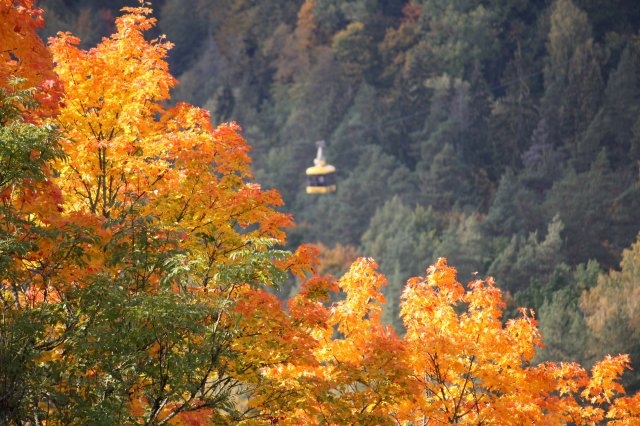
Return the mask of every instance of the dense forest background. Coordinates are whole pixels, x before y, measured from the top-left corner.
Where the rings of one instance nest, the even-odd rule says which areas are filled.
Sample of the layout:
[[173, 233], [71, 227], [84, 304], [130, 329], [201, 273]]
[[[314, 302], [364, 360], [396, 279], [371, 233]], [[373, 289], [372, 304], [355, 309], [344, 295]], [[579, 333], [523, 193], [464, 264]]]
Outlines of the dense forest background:
[[[630, 353], [636, 370], [626, 378], [628, 390], [640, 389], [640, 217], [639, 156], [640, 152], [640, 2], [633, 0], [414, 0], [191, 0], [158, 0], [152, 3], [160, 32], [175, 44], [169, 59], [172, 73], [181, 80], [172, 97], [210, 109], [214, 123], [237, 120], [252, 147], [253, 171], [264, 187], [277, 187], [299, 226], [290, 232], [289, 244], [320, 243], [327, 273], [340, 274], [357, 254], [375, 257], [388, 278], [386, 319], [400, 330], [398, 304], [406, 278], [419, 274], [438, 257], [447, 257], [464, 281], [491, 274], [507, 295], [510, 310], [523, 306], [535, 308], [546, 343], [537, 360], [576, 360], [587, 365], [604, 354]], [[39, 3], [47, 10], [45, 36], [67, 29], [80, 37], [88, 48], [109, 33], [120, 8], [137, 2], [120, 0], [46, 0]], [[315, 140], [327, 141], [327, 160], [338, 169], [338, 192], [324, 196], [306, 195], [304, 173], [315, 155]], [[293, 283], [282, 291], [283, 299], [297, 290]]]

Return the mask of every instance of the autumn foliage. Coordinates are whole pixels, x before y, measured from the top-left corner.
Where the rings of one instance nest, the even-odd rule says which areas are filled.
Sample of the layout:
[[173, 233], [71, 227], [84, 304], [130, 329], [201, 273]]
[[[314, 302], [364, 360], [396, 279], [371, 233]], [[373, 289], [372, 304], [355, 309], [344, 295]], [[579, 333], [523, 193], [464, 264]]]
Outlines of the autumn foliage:
[[51, 54], [35, 31], [43, 26], [44, 22], [42, 10], [34, 7], [35, 1], [29, 0], [17, 2], [9, 0], [1, 0], [0, 5], [0, 39], [2, 43], [0, 50], [0, 89], [4, 90], [8, 89], [11, 77], [20, 77], [21, 80], [17, 86], [18, 89], [39, 88], [35, 96], [40, 105], [37, 111], [37, 115], [49, 115], [56, 106], [60, 90], [58, 81], [52, 69]]
[[[406, 333], [402, 337], [380, 322], [381, 305], [384, 301], [380, 289], [386, 281], [372, 259], [359, 259], [338, 282], [311, 278], [300, 293], [289, 302], [289, 317], [282, 315], [277, 328], [285, 326], [291, 331], [285, 333], [263, 328], [258, 341], [295, 356], [269, 353], [268, 360], [277, 362], [264, 365], [259, 381], [270, 385], [256, 390], [254, 402], [262, 405], [267, 397], [273, 398], [265, 411], [283, 424], [498, 424], [594, 424], [607, 421], [616, 424], [633, 424], [640, 419], [639, 395], [626, 397], [618, 380], [630, 361], [626, 355], [608, 357], [597, 363], [589, 373], [576, 363], [547, 363], [536, 365], [530, 363], [542, 339], [532, 312], [524, 310], [519, 318], [502, 323], [501, 316], [504, 305], [501, 293], [491, 279], [472, 282], [466, 287], [456, 280], [456, 271], [442, 259], [428, 269], [426, 277], [415, 277], [408, 282], [402, 298], [402, 315]], [[277, 302], [273, 298], [270, 303], [254, 305], [243, 313], [262, 324]], [[328, 297], [337, 285], [345, 299], [327, 306]], [[273, 389], [285, 390], [286, 397], [274, 398]]]
[[[618, 379], [630, 363], [626, 355], [604, 358], [588, 372], [575, 363], [531, 363], [542, 341], [533, 312], [523, 309], [519, 318], [503, 321], [503, 296], [491, 279], [475, 281], [466, 286], [457, 281], [456, 272], [443, 258], [427, 270], [427, 276], [409, 279], [402, 296], [401, 314], [406, 333], [399, 335], [381, 320], [385, 279], [372, 259], [358, 258], [340, 279], [312, 275], [318, 250], [304, 245], [293, 253], [280, 248], [293, 218], [277, 210], [283, 202], [276, 190], [263, 190], [251, 179], [249, 147], [235, 122], [213, 127], [208, 112], [187, 104], [165, 107], [175, 82], [165, 62], [170, 43], [161, 38], [148, 41], [145, 34], [155, 23], [148, 7], [124, 8], [115, 33], [90, 50], [81, 50], [72, 34], [58, 34], [46, 49], [33, 31], [41, 22], [41, 12], [27, 0], [2, 3], [1, 45], [12, 47], [0, 57], [1, 112], [0, 191], [0, 301], [2, 309], [0, 348], [0, 419], [7, 424], [427, 424], [592, 424], [602, 422], [631, 425], [640, 420], [640, 396], [626, 396]], [[283, 306], [271, 290], [291, 275], [302, 281], [301, 291]]]

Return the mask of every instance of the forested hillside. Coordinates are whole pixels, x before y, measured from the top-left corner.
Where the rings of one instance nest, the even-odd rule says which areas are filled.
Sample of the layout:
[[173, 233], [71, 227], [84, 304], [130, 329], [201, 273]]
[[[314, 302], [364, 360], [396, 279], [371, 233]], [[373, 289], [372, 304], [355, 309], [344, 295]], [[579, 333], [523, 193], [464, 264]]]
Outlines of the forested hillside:
[[[491, 274], [507, 296], [508, 310], [523, 306], [535, 308], [546, 345], [537, 355], [538, 360], [574, 359], [589, 364], [606, 353], [630, 353], [636, 373], [626, 378], [629, 388], [640, 389], [640, 310], [636, 309], [640, 287], [640, 192], [638, 168], [640, 155], [640, 2], [628, 0], [486, 0], [255, 0], [160, 0], [153, 2], [159, 32], [175, 44], [168, 57], [171, 72], [180, 80], [171, 97], [210, 109], [213, 125], [236, 120], [252, 148], [252, 170], [264, 188], [277, 188], [299, 226], [290, 233], [289, 244], [293, 249], [302, 243], [322, 243], [324, 258], [343, 266], [334, 270], [342, 274], [356, 253], [376, 258], [389, 280], [384, 318], [402, 332], [399, 301], [405, 281], [442, 256], [458, 268], [462, 282]], [[127, 1], [41, 1], [47, 12], [44, 36], [65, 28], [80, 36], [84, 46], [92, 46], [113, 30], [113, 18]], [[338, 169], [338, 192], [313, 197], [305, 193], [304, 172], [315, 156], [315, 140], [327, 141], [327, 160]], [[297, 284], [283, 290], [284, 297], [297, 293]]]

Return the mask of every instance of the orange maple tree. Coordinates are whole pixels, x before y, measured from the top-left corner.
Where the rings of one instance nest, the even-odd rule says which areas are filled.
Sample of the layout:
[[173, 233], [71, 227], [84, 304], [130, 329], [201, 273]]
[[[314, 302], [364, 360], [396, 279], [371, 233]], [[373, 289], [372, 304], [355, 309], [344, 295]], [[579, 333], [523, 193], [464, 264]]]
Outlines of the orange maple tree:
[[[171, 45], [162, 38], [149, 41], [143, 36], [154, 24], [149, 7], [123, 8], [124, 15], [116, 20], [116, 33], [87, 52], [77, 48], [78, 40], [69, 34], [61, 34], [50, 41], [56, 70], [65, 88], [56, 123], [62, 131], [61, 144], [68, 158], [55, 164], [56, 180], [64, 195], [63, 210], [68, 214], [100, 222], [98, 249], [90, 252], [86, 277], [73, 277], [80, 286], [95, 287], [96, 280], [123, 284], [123, 297], [140, 298], [132, 320], [151, 327], [144, 343], [145, 349], [133, 357], [145, 365], [122, 383], [133, 408], [132, 414], [159, 423], [178, 421], [182, 413], [197, 411], [212, 416], [240, 385], [241, 373], [234, 358], [237, 315], [228, 310], [247, 286], [274, 286], [290, 270], [306, 270], [308, 251], [303, 247], [294, 255], [271, 248], [284, 242], [284, 228], [292, 225], [291, 217], [274, 209], [283, 203], [275, 190], [263, 191], [258, 184], [251, 182], [249, 147], [235, 122], [213, 128], [207, 111], [182, 103], [168, 109], [162, 106], [176, 80], [170, 75], [165, 57]], [[113, 360], [93, 371], [102, 380], [112, 377]], [[136, 310], [149, 301], [149, 307], [167, 308], [166, 317], [159, 318], [157, 313]], [[83, 356], [94, 360], [103, 349], [94, 346]], [[184, 365], [170, 377], [163, 371], [182, 361]], [[175, 311], [192, 307], [195, 312], [183, 312], [183, 324]], [[122, 330], [106, 322], [104, 328], [116, 334]], [[130, 360], [131, 354], [123, 351], [122, 357]], [[111, 315], [127, 315], [117, 309]]]
[[[520, 317], [503, 323], [501, 317], [504, 304], [501, 293], [491, 279], [474, 281], [466, 287], [456, 280], [456, 271], [442, 258], [428, 270], [427, 276], [409, 279], [402, 297], [402, 317], [407, 332], [402, 337], [380, 322], [380, 306], [384, 301], [380, 289], [386, 282], [372, 259], [359, 259], [338, 282], [314, 278], [305, 283], [301, 292], [289, 302], [289, 316], [279, 318], [277, 328], [256, 334], [285, 354], [263, 358], [274, 362], [265, 363], [258, 381], [271, 383], [270, 389], [286, 389], [287, 399], [268, 398], [275, 393], [256, 392], [261, 409], [268, 399], [266, 414], [281, 424], [484, 424], [516, 425], [529, 424], [566, 424], [589, 425], [603, 422], [630, 425], [640, 421], [640, 395], [625, 396], [619, 377], [630, 366], [627, 355], [610, 356], [597, 363], [589, 373], [576, 363], [548, 363], [533, 365], [531, 361], [542, 339], [532, 312], [523, 309]], [[245, 305], [243, 313], [256, 320], [255, 331], [266, 314], [274, 311], [276, 301], [272, 300], [266, 305]], [[330, 291], [338, 288], [344, 292], [344, 300], [328, 305]]]

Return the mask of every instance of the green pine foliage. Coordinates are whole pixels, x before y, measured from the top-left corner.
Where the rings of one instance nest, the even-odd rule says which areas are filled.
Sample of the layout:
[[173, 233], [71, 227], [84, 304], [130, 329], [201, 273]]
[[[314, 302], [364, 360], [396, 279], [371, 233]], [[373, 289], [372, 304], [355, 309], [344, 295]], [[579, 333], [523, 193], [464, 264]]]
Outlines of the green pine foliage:
[[540, 319], [539, 327], [544, 337], [544, 345], [539, 351], [537, 357], [538, 361], [556, 361], [560, 360], [575, 361], [588, 366], [592, 365], [597, 355], [594, 349], [594, 341], [595, 337], [587, 325], [584, 312], [580, 307], [580, 296], [584, 291], [594, 287], [601, 269], [597, 262], [591, 261], [586, 264], [578, 265], [574, 270], [564, 263], [557, 266], [544, 292], [538, 294], [544, 298], [538, 310]]

